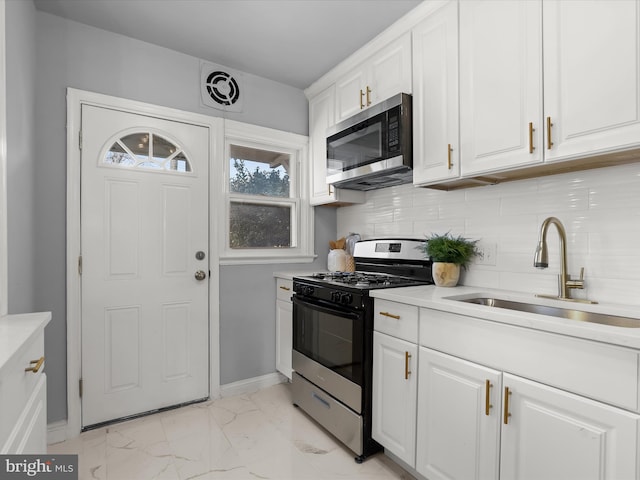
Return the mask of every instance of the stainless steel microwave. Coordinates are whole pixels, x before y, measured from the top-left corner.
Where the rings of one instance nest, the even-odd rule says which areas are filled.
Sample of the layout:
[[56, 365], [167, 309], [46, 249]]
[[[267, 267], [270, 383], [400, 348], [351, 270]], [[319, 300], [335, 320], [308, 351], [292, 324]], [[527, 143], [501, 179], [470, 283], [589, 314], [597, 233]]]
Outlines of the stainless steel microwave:
[[368, 190], [412, 182], [412, 99], [409, 94], [401, 93], [362, 112], [334, 126], [327, 131], [327, 183], [343, 189]]

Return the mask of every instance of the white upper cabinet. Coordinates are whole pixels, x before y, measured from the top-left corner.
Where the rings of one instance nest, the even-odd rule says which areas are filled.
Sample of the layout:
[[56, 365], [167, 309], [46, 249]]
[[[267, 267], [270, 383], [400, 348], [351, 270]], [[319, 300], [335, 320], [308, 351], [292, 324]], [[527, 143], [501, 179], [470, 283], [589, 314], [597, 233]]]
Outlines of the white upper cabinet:
[[[462, 177], [514, 170], [524, 166], [537, 166], [541, 173], [552, 172], [556, 161], [573, 161], [571, 168], [578, 169], [595, 163], [587, 158], [640, 147], [640, 4], [637, 0], [605, 1], [579, 1], [543, 0], [519, 2], [461, 0], [460, 5], [460, 107], [461, 173]], [[606, 166], [606, 161], [600, 161], [597, 166]]]
[[459, 150], [458, 81], [458, 2], [450, 2], [428, 17], [412, 30], [413, 71], [413, 182], [417, 185], [424, 183], [456, 178], [460, 175]]
[[460, 4], [460, 123], [461, 175], [484, 173], [538, 163], [543, 160], [542, 141], [542, 3], [538, 1], [482, 1], [462, 0]]
[[545, 143], [545, 158], [550, 161], [633, 147], [640, 145], [640, 3], [636, 1], [573, 1], [545, 0], [543, 11], [544, 57], [544, 101], [545, 121], [552, 124], [548, 140], [551, 144]]
[[363, 203], [365, 199], [365, 192], [349, 190], [337, 189], [326, 183], [327, 158], [326, 153], [326, 130], [335, 124], [335, 86], [333, 85], [309, 100], [309, 115], [310, 159], [311, 165], [309, 169], [311, 177], [310, 182], [311, 192], [310, 205], [319, 205], [335, 203]]
[[392, 42], [336, 81], [336, 123], [346, 119], [357, 113], [398, 93], [411, 93], [411, 35], [407, 33]]

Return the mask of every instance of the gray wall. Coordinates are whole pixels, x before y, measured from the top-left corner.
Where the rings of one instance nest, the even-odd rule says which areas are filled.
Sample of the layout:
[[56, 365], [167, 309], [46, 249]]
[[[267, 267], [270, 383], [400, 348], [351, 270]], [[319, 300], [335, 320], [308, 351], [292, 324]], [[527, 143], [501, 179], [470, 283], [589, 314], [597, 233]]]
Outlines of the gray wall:
[[326, 270], [327, 265], [328, 243], [336, 238], [336, 210], [329, 207], [315, 209], [315, 250], [318, 256], [314, 264], [226, 266], [222, 266], [220, 270], [221, 325], [220, 326], [221, 384], [224, 384], [269, 373], [275, 370], [275, 282], [273, 271], [300, 271], [309, 272]]
[[37, 310], [35, 300], [35, 288], [36, 264], [34, 255], [36, 234], [34, 217], [35, 147], [34, 137], [35, 123], [35, 69], [36, 65], [35, 46], [35, 9], [32, 2], [9, 0], [6, 4], [6, 61], [7, 101], [7, 151], [8, 249], [10, 254], [8, 258], [9, 281], [8, 290], [9, 299], [8, 304], [9, 313], [19, 313]]
[[[23, 282], [25, 299], [14, 305], [10, 298], [11, 310], [52, 310], [52, 321], [46, 331], [45, 344], [48, 377], [48, 422], [54, 422], [66, 418], [66, 192], [66, 88], [71, 87], [214, 116], [222, 116], [222, 112], [201, 106], [199, 98], [199, 59], [183, 54], [66, 20], [41, 12], [35, 13], [35, 32], [31, 13], [22, 19], [15, 5], [9, 5], [7, 23], [17, 29], [26, 28], [21, 34], [28, 37], [27, 46], [36, 41], [36, 72], [27, 71], [19, 90], [26, 94], [35, 93], [35, 149], [26, 146], [32, 178], [29, 210], [10, 202], [9, 215], [26, 225], [18, 229], [10, 246], [9, 257], [18, 257], [10, 266], [10, 282]], [[222, 382], [227, 383], [275, 371], [275, 361], [273, 349], [275, 294], [272, 272], [304, 268], [300, 265], [281, 265], [254, 267], [224, 267], [221, 271], [221, 343], [224, 347], [221, 356]], [[307, 102], [302, 91], [276, 82], [246, 74], [244, 78], [246, 93], [243, 113], [223, 115], [231, 119], [306, 135], [308, 131]], [[335, 210], [318, 208], [316, 235], [320, 256], [311, 270], [321, 269], [326, 265], [325, 244], [336, 235]], [[246, 289], [247, 270], [260, 281], [251, 288], [256, 301], [238, 303], [236, 294]], [[253, 352], [240, 362], [236, 358], [237, 352], [257, 346], [263, 344], [264, 352]], [[31, 274], [20, 274], [19, 258], [31, 257]], [[34, 9], [31, 1], [9, 0], [8, 4], [27, 3], [20, 11]], [[24, 46], [16, 47], [17, 51], [10, 54], [19, 56]]]

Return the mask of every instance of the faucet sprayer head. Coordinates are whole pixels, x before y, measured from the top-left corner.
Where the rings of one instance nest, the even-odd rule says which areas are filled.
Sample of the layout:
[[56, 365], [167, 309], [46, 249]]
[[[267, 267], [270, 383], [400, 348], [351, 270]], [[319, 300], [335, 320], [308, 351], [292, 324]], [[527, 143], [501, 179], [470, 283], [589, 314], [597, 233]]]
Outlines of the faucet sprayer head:
[[538, 268], [543, 269], [548, 267], [548, 249], [545, 240], [539, 241], [535, 252], [534, 259], [534, 267]]

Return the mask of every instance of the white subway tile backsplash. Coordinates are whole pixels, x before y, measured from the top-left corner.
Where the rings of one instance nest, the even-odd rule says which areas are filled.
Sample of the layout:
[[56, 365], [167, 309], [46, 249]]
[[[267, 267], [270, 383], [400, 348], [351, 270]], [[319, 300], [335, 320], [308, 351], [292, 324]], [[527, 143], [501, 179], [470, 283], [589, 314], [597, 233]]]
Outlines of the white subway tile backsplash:
[[394, 221], [398, 222], [413, 221], [416, 219], [420, 219], [422, 221], [437, 221], [439, 217], [439, 211], [437, 207], [438, 206], [427, 205], [423, 206], [415, 206], [403, 208], [396, 208], [394, 211]]
[[410, 236], [420, 238], [436, 233], [446, 232], [497, 244], [496, 266], [473, 264], [461, 277], [461, 284], [481, 287], [500, 288], [528, 293], [557, 294], [557, 275], [559, 271], [559, 240], [554, 226], [549, 227], [550, 268], [542, 270], [533, 268], [533, 257], [542, 221], [548, 216], [557, 216], [566, 228], [569, 274], [579, 275], [580, 267], [585, 266], [586, 291], [573, 293], [577, 298], [588, 296], [602, 302], [640, 305], [640, 183], [640, 164], [624, 166], [598, 169], [447, 192], [405, 185], [368, 192], [366, 204], [340, 207], [337, 214], [338, 236], [356, 231], [366, 238], [378, 236]]
[[375, 237], [390, 237], [394, 236], [403, 237], [409, 237], [413, 236], [413, 222], [396, 222], [392, 223], [376, 223], [374, 226]]

